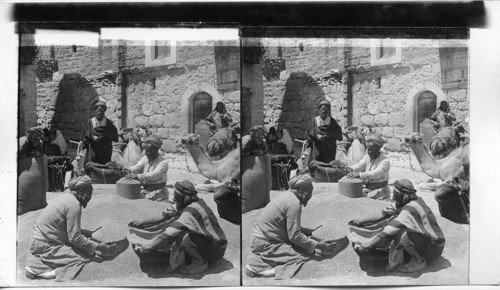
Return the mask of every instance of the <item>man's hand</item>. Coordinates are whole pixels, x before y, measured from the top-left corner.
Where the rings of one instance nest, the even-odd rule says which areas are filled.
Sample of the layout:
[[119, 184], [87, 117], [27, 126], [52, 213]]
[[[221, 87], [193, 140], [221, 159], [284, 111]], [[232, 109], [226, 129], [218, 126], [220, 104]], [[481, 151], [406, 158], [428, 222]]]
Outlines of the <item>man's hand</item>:
[[264, 151], [260, 149], [256, 149], [254, 152], [256, 156], [260, 156], [265, 154], [265, 152]]
[[307, 236], [311, 236], [313, 232], [313, 230], [308, 228], [301, 228], [302, 233], [303, 233]]
[[103, 142], [106, 138], [103, 136], [97, 136], [96, 138], [95, 136], [94, 142], [98, 143]]
[[317, 248], [322, 252], [331, 252], [335, 250], [338, 245], [337, 243], [329, 240], [323, 240], [321, 241], [320, 241]]
[[366, 223], [363, 220], [359, 219], [354, 219], [350, 221], [349, 221], [348, 225], [357, 226], [362, 226]]
[[317, 134], [317, 140], [319, 141], [323, 141], [325, 137], [325, 136], [321, 134]]
[[107, 243], [101, 242], [97, 247], [98, 255], [105, 257], [111, 257], [115, 255], [118, 249], [118, 247], [116, 244], [112, 243]]
[[146, 225], [140, 221], [134, 220], [135, 221], [131, 221], [128, 225], [130, 227], [138, 228], [142, 228]]
[[360, 178], [360, 173], [358, 172], [353, 172], [355, 171], [348, 173], [347, 176], [349, 178]]
[[138, 180], [138, 175], [134, 173], [130, 173], [126, 175], [125, 178], [127, 180]]

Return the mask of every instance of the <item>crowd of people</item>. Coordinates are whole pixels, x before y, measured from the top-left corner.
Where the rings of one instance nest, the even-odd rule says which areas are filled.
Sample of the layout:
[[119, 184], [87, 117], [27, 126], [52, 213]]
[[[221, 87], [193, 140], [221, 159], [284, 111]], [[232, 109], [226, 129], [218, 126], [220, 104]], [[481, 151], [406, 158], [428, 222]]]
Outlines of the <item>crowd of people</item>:
[[[129, 221], [129, 239], [141, 262], [162, 261], [168, 264], [168, 270], [189, 274], [205, 271], [208, 264], [221, 258], [226, 250], [227, 240], [214, 213], [198, 195], [194, 185], [186, 180], [175, 183], [171, 203], [167, 186], [168, 159], [159, 153], [164, 143], [153, 134], [145, 134], [139, 138], [138, 147], [142, 150], [137, 162], [131, 165], [117, 164], [113, 159], [113, 144], [120, 141], [120, 133], [112, 121], [104, 116], [108, 106], [99, 100], [94, 106], [95, 116], [89, 119], [81, 138], [81, 143], [85, 151], [85, 171], [79, 173], [68, 182], [68, 191], [53, 199], [43, 210], [34, 227], [31, 254], [25, 268], [27, 277], [65, 281], [74, 278], [85, 264], [97, 259], [116, 256], [119, 252], [118, 245], [103, 242], [92, 238], [92, 232], [81, 228], [82, 209], [86, 207], [92, 196], [92, 179], [89, 173], [93, 168], [114, 167], [125, 180], [138, 180], [142, 185], [142, 197], [166, 203], [166, 208], [160, 215], [148, 219]], [[313, 257], [332, 257], [346, 248], [350, 241], [360, 257], [383, 252], [387, 262], [387, 270], [410, 272], [421, 271], [427, 264], [440, 256], [444, 248], [445, 238], [431, 210], [417, 194], [411, 181], [404, 179], [389, 184], [390, 160], [382, 151], [384, 139], [376, 133], [363, 134], [362, 144], [366, 150], [359, 159], [347, 165], [347, 177], [362, 181], [364, 197], [390, 202], [384, 210], [365, 219], [354, 219], [348, 223], [349, 235], [336, 240], [323, 240], [312, 236], [315, 229], [301, 228], [302, 209], [311, 198], [314, 186], [308, 166], [288, 181], [288, 190], [271, 200], [262, 210], [252, 230], [251, 251], [244, 269], [247, 276], [274, 277], [278, 279], [286, 279], [294, 276], [305, 262]], [[311, 120], [306, 135], [307, 165], [326, 166], [339, 161], [337, 154], [337, 142], [344, 142], [346, 133], [332, 116], [330, 103], [324, 100], [319, 103], [319, 114]], [[268, 154], [293, 155], [293, 142], [287, 129], [271, 127], [268, 131], [264, 126], [254, 126], [241, 141], [242, 158]], [[66, 142], [59, 130], [31, 128], [19, 141], [19, 157], [35, 157], [51, 153], [67, 154]], [[207, 118], [213, 133], [230, 126], [233, 119], [221, 101]], [[445, 101], [431, 117], [437, 130], [451, 126], [456, 119]]]
[[[68, 190], [52, 199], [42, 210], [33, 231], [29, 257], [25, 267], [25, 276], [31, 279], [55, 279], [55, 281], [67, 281], [75, 278], [86, 263], [117, 256], [121, 251], [119, 244], [102, 242], [92, 237], [92, 231], [81, 228], [82, 211], [92, 198], [93, 183], [97, 183], [91, 171], [105, 168], [112, 168], [126, 180], [135, 180], [141, 183], [141, 193], [144, 198], [165, 203], [166, 209], [158, 216], [143, 220], [130, 220], [128, 238], [141, 263], [168, 263], [168, 272], [176, 271], [186, 274], [193, 274], [205, 271], [209, 264], [223, 257], [227, 244], [226, 237], [220, 226], [216, 215], [199, 196], [194, 184], [187, 180], [174, 183], [173, 197], [170, 201], [167, 185], [168, 159], [160, 153], [163, 143], [160, 138], [143, 130], [140, 136], [129, 136], [140, 149], [140, 155], [132, 165], [113, 160], [113, 152], [123, 139], [123, 134], [105, 114], [107, 107], [103, 101], [97, 101], [94, 105], [95, 115], [88, 120], [82, 134], [80, 146], [84, 165], [82, 170], [76, 169], [67, 186]], [[59, 130], [53, 131], [37, 127], [28, 129], [26, 135], [19, 139], [19, 157], [37, 157], [52, 153], [62, 155], [67, 153], [66, 142]], [[228, 126], [232, 121], [231, 117], [226, 111], [224, 105], [221, 101], [207, 118], [212, 124], [211, 128], [214, 132]], [[51, 144], [56, 145], [59, 150], [47, 150]]]
[[[395, 270], [407, 273], [420, 271], [441, 255], [445, 244], [445, 237], [432, 211], [418, 194], [411, 181], [407, 179], [396, 180], [389, 185], [390, 160], [382, 151], [384, 140], [379, 134], [373, 133], [362, 134], [365, 152], [361, 158], [349, 164], [344, 164], [347, 168], [346, 178], [361, 180], [363, 187], [363, 196], [388, 202], [387, 207], [381, 212], [377, 212], [364, 219], [353, 219], [348, 223], [349, 235], [338, 240], [321, 240], [311, 235], [314, 230], [301, 227], [302, 207], [306, 206], [314, 187], [310, 172], [316, 166], [331, 166], [340, 159], [336, 158], [338, 140], [345, 142], [345, 133], [331, 115], [331, 104], [324, 100], [319, 103], [319, 115], [312, 119], [306, 134], [307, 165], [304, 170], [289, 180], [289, 190], [280, 194], [269, 202], [261, 211], [252, 230], [252, 237], [245, 272], [248, 277], [275, 277], [275, 279], [286, 279], [292, 277], [297, 273], [304, 262], [315, 256], [333, 256], [345, 249], [349, 240], [360, 259], [380, 257], [386, 262], [386, 271]], [[271, 153], [279, 137], [273, 126], [265, 139], [266, 131], [263, 126], [251, 128], [250, 135], [243, 138], [243, 156], [261, 155]], [[455, 121], [453, 113], [449, 109], [447, 102], [443, 101], [431, 118], [437, 130], [452, 126]]]

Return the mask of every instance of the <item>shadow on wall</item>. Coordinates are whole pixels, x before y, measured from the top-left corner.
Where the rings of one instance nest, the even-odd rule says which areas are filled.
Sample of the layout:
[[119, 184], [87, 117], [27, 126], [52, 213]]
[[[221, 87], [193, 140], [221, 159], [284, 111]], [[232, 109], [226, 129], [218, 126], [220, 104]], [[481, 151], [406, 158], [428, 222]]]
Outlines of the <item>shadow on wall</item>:
[[79, 140], [84, 129], [86, 121], [94, 115], [93, 108], [93, 104], [99, 100], [98, 93], [91, 83], [79, 74], [64, 74], [58, 85], [58, 90], [54, 104], [54, 114], [51, 120], [48, 120], [48, 124], [51, 124], [53, 128], [61, 130], [66, 140]]
[[279, 128], [287, 129], [292, 139], [305, 139], [306, 133], [310, 122], [318, 113], [318, 105], [320, 101], [325, 99], [325, 94], [321, 86], [314, 81], [307, 73], [301, 72], [292, 72], [286, 82], [284, 95], [281, 104], [273, 104], [275, 111], [281, 109], [281, 113], [275, 125]]

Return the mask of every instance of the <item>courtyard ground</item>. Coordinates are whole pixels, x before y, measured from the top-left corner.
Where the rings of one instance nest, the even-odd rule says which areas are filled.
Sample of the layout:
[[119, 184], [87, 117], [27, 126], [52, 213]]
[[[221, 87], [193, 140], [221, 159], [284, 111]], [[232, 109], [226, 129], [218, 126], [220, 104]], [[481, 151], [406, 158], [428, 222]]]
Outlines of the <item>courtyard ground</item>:
[[[417, 195], [421, 196], [434, 213], [446, 239], [446, 244], [441, 257], [429, 264], [423, 272], [411, 274], [407, 274], [396, 272], [386, 272], [383, 265], [378, 265], [361, 264], [358, 256], [350, 245], [334, 257], [321, 260], [313, 260], [306, 262], [296, 276], [288, 280], [275, 280], [271, 278], [251, 278], [243, 274], [243, 285], [247, 286], [268, 285], [277, 285], [281, 286], [294, 285], [334, 285], [338, 286], [347, 285], [434, 285], [467, 284], [469, 273], [469, 225], [458, 224], [450, 221], [440, 216], [438, 206], [432, 191], [419, 190]], [[381, 211], [388, 203], [367, 198], [352, 199], [339, 194], [337, 183], [316, 183], [312, 198], [303, 210], [302, 219], [302, 227], [314, 228], [319, 225], [324, 225], [314, 233], [314, 237], [336, 239], [348, 234], [348, 222], [354, 218], [366, 216], [371, 212]], [[397, 179], [408, 178], [417, 186], [428, 181], [429, 177], [422, 172], [410, 169], [408, 158], [408, 154], [391, 154], [391, 182]], [[251, 229], [262, 209], [257, 209], [243, 214], [242, 235], [242, 261], [244, 266], [248, 257], [251, 238]], [[279, 195], [281, 191], [271, 191], [271, 200]], [[420, 169], [415, 159], [413, 165]], [[395, 164], [403, 167], [393, 166]]]
[[[119, 286], [124, 287], [159, 286], [240, 286], [240, 227], [223, 219], [219, 218], [219, 223], [227, 238], [228, 244], [224, 257], [214, 264], [209, 266], [208, 270], [203, 273], [195, 275], [185, 275], [177, 273], [166, 274], [164, 269], [157, 269], [145, 272], [141, 269], [138, 257], [127, 242], [127, 247], [122, 253], [112, 260], [100, 262], [93, 262], [86, 265], [76, 279], [66, 282], [55, 282], [51, 280], [31, 280], [25, 277], [24, 270], [25, 262], [29, 254], [29, 249], [32, 230], [37, 218], [42, 210], [30, 212], [18, 217], [17, 229], [18, 233], [17, 264], [17, 286], [49, 287], [60, 286]], [[165, 208], [166, 204], [147, 200], [130, 200], [122, 198], [116, 195], [116, 185], [94, 185], [93, 197], [82, 215], [82, 228], [93, 230], [102, 225], [104, 227], [96, 232], [97, 237], [121, 239], [126, 237], [128, 223], [134, 219], [153, 214], [158, 214]], [[172, 154], [166, 157], [170, 158], [167, 187], [169, 188], [170, 195], [169, 200], [173, 197], [173, 184], [177, 181], [187, 179], [196, 184], [203, 182], [207, 179], [197, 172], [196, 166], [191, 158]], [[200, 192], [200, 196], [218, 217], [216, 204], [213, 199], [213, 193]], [[52, 199], [63, 193], [54, 193], [48, 192], [46, 201], [50, 203]]]

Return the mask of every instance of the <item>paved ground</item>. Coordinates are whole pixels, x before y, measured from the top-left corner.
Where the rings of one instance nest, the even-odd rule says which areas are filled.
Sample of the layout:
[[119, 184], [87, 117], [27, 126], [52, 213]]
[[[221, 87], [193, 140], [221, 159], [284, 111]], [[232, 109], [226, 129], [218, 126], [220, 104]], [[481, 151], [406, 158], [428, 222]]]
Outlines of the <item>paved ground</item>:
[[[427, 268], [421, 273], [413, 274], [406, 274], [395, 272], [385, 272], [384, 266], [360, 264], [358, 256], [350, 246], [335, 257], [318, 261], [314, 260], [307, 262], [296, 276], [289, 280], [275, 280], [271, 278], [250, 278], [243, 274], [243, 285], [249, 286], [266, 285], [369, 285], [427, 285], [468, 284], [469, 244], [469, 226], [454, 223], [440, 216], [437, 203], [434, 199], [434, 193], [430, 191], [419, 191], [418, 193], [425, 201], [433, 211], [445, 235], [446, 245], [441, 258], [429, 264]], [[313, 234], [320, 238], [340, 238], [348, 233], [348, 221], [356, 217], [367, 216], [370, 212], [382, 210], [387, 203], [366, 198], [352, 199], [339, 195], [336, 183], [330, 184], [315, 184], [313, 195], [307, 206], [303, 210], [302, 222], [303, 226], [312, 228], [321, 224], [324, 225]], [[243, 214], [242, 237], [242, 257], [244, 266], [249, 252], [249, 245], [251, 237], [251, 229], [261, 209]], [[425, 182], [429, 179], [425, 174], [408, 169], [393, 166], [391, 170], [391, 180], [403, 178], [408, 178], [416, 185]], [[277, 191], [271, 191], [271, 199], [281, 193]]]
[[[99, 263], [94, 262], [86, 265], [75, 280], [67, 282], [54, 282], [50, 280], [30, 280], [25, 277], [23, 269], [29, 250], [32, 228], [41, 210], [27, 213], [18, 218], [18, 251], [17, 255], [18, 263], [17, 286], [46, 286], [50, 287], [61, 286], [165, 286], [238, 286], [240, 282], [240, 227], [219, 218], [219, 222], [228, 239], [228, 247], [222, 260], [210, 266], [205, 273], [189, 276], [178, 274], [167, 274], [160, 269], [146, 273], [141, 270], [138, 258], [129, 244], [124, 252], [112, 260]], [[95, 233], [103, 236], [120, 238], [125, 236], [127, 231], [126, 226], [131, 220], [146, 215], [160, 213], [166, 204], [145, 200], [127, 200], [115, 195], [115, 185], [94, 185], [94, 195], [87, 208], [83, 210], [82, 227], [88, 229], [94, 229], [101, 225], [104, 228]], [[172, 193], [172, 184], [185, 178], [195, 183], [201, 183], [207, 179], [197, 173], [179, 169], [184, 165], [182, 157], [179, 162], [172, 162], [168, 174], [169, 179], [167, 185]], [[217, 216], [217, 209], [211, 193], [200, 193], [200, 197], [204, 200]], [[49, 203], [53, 198], [62, 193], [48, 193], [47, 199]], [[192, 165], [190, 169], [197, 170]]]

